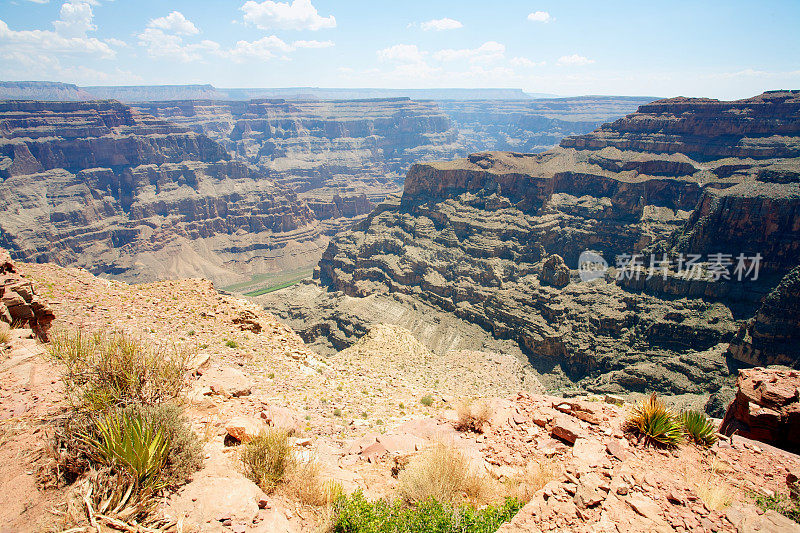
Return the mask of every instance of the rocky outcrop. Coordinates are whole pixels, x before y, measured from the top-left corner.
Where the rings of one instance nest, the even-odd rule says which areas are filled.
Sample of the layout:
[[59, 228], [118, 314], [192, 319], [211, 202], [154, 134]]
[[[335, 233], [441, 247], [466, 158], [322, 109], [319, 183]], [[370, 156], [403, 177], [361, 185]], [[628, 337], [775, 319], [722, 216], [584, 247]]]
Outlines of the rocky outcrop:
[[326, 241], [312, 212], [296, 196], [244, 162], [234, 161], [223, 147], [206, 136], [149, 116], [116, 102], [7, 102], [0, 103], [0, 208], [4, 214], [0, 223], [0, 242], [16, 259], [83, 266], [90, 271], [137, 281], [180, 276], [205, 277], [223, 283], [248, 279], [253, 274], [314, 262]]
[[[607, 392], [654, 389], [671, 392], [711, 392], [724, 383], [729, 374], [726, 350], [738, 328], [738, 319], [755, 314], [757, 303], [798, 260], [800, 243], [797, 193], [800, 91], [768, 93], [746, 101], [728, 102], [679, 98], [642, 106], [640, 111], [585, 136], [565, 139], [558, 149], [541, 154], [479, 153], [462, 160], [414, 165], [409, 172], [400, 201], [384, 203], [365, 220], [331, 243], [320, 264], [320, 280], [330, 288], [358, 298], [383, 293], [402, 293], [428, 302], [490, 331], [496, 338], [515, 339], [538, 369], [557, 364], [585, 387]], [[576, 269], [581, 252], [593, 249], [613, 267], [605, 277], [591, 282], [569, 282], [567, 272], [548, 257], [557, 254], [568, 268]], [[713, 264], [712, 254], [731, 254], [731, 263], [720, 269]], [[751, 255], [760, 254], [760, 278], [754, 281]], [[623, 263], [634, 254], [648, 256], [639, 267]], [[698, 266], [690, 271], [684, 261], [689, 254], [699, 255]], [[666, 260], [660, 272], [650, 257]], [[746, 256], [738, 277], [736, 258]]]
[[796, 267], [787, 274], [778, 285], [766, 298], [754, 317], [742, 324], [730, 346], [729, 350], [733, 358], [748, 364], [761, 366], [775, 364], [795, 366], [800, 362], [800, 267]]
[[720, 431], [728, 435], [736, 434], [778, 446], [796, 450], [800, 448], [800, 399], [798, 395], [800, 384], [800, 373], [792, 370], [783, 370], [758, 367], [740, 370], [737, 382], [736, 397], [727, 410]]
[[41, 339], [46, 340], [48, 331], [55, 315], [47, 302], [37, 296], [32, 281], [18, 273], [10, 256], [6, 250], [0, 248], [0, 321], [20, 327], [28, 327]]

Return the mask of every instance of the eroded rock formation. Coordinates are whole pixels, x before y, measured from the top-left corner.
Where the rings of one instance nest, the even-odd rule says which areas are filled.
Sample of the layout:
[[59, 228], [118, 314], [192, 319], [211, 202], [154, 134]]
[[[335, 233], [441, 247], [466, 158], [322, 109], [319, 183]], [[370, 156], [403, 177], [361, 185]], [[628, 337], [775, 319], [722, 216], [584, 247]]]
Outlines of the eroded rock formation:
[[[730, 376], [728, 347], [742, 319], [754, 315], [758, 302], [798, 260], [800, 217], [797, 185], [800, 168], [800, 92], [774, 92], [737, 102], [677, 98], [642, 106], [638, 112], [584, 136], [564, 139], [559, 148], [543, 154], [479, 153], [462, 160], [414, 165], [407, 176], [402, 198], [382, 204], [363, 222], [331, 243], [319, 265], [322, 283], [356, 298], [385, 293], [404, 293], [485, 328], [496, 337], [516, 340], [536, 366], [551, 360], [589, 389], [607, 391], [656, 389], [671, 392], [712, 392]], [[612, 268], [602, 280], [563, 284], [564, 275], [552, 278], [547, 257], [557, 253], [569, 268], [577, 269], [579, 255], [588, 249], [600, 253], [614, 268], [624, 254], [667, 255], [670, 266], [655, 276], [647, 262], [627, 272]], [[710, 257], [717, 253], [733, 255], [726, 271], [715, 275]], [[695, 271], [679, 270], [681, 255], [700, 254], [700, 266]], [[736, 254], [748, 256], [743, 265], [751, 277], [736, 278]], [[760, 278], [753, 280], [751, 255], [760, 254]]]
[[18, 272], [10, 256], [6, 250], [0, 248], [0, 320], [8, 324], [20, 327], [29, 327], [42, 339], [47, 339], [47, 333], [55, 316], [48, 303], [36, 294], [33, 283]]
[[251, 274], [314, 262], [326, 241], [311, 210], [291, 192], [244, 162], [234, 161], [223, 147], [206, 136], [144, 114], [114, 101], [82, 102], [5, 102], [0, 103], [0, 227], [0, 245], [7, 247], [16, 259], [83, 266], [91, 271], [138, 281], [180, 276], [201, 276], [225, 283], [248, 278]]

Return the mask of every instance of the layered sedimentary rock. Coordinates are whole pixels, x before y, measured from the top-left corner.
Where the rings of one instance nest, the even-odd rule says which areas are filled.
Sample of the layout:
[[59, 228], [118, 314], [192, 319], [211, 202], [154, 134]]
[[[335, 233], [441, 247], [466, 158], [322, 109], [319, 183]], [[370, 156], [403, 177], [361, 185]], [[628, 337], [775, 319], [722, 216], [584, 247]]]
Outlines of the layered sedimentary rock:
[[[731, 360], [728, 348], [742, 322], [754, 314], [759, 302], [799, 259], [797, 251], [800, 215], [797, 185], [800, 166], [800, 92], [777, 92], [738, 102], [678, 98], [642, 106], [639, 112], [605, 126], [591, 134], [565, 139], [559, 148], [543, 154], [479, 153], [464, 160], [414, 165], [407, 176], [402, 198], [382, 204], [364, 221], [331, 243], [320, 264], [321, 282], [330, 288], [358, 298], [383, 293], [404, 293], [481, 326], [496, 337], [516, 340], [537, 368], [557, 364], [586, 388], [608, 391], [657, 389], [676, 393], [713, 391], [728, 379]], [[612, 268], [597, 280], [583, 283], [575, 272], [581, 253], [590, 249], [605, 258]], [[730, 263], [716, 269], [711, 258], [716, 254], [730, 254]], [[557, 253], [572, 271], [566, 287], [561, 262], [552, 256]], [[620, 260], [634, 254], [643, 254], [642, 266]], [[650, 269], [649, 257], [666, 260], [661, 270]], [[698, 268], [688, 269], [684, 258], [698, 255]]]
[[46, 340], [51, 322], [55, 319], [55, 315], [47, 302], [37, 295], [33, 283], [18, 272], [8, 252], [0, 247], [0, 321], [21, 327], [26, 326], [30, 328], [41, 338]]
[[16, 259], [83, 266], [91, 271], [137, 281], [179, 276], [203, 276], [223, 283], [243, 279], [251, 274], [314, 261], [325, 240], [310, 209], [289, 191], [244, 162], [234, 161], [223, 147], [208, 137], [139, 112], [117, 102], [31, 102], [12, 101], [0, 103], [0, 230], [0, 245], [7, 247]]

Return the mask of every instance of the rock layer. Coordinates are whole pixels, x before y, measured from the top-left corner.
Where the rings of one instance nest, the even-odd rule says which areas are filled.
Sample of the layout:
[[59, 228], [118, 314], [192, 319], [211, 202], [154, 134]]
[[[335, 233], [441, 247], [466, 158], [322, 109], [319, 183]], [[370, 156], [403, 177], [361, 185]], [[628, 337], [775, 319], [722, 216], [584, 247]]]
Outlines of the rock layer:
[[3, 212], [1, 243], [19, 260], [81, 265], [94, 272], [140, 281], [174, 276], [201, 276], [223, 282], [241, 280], [250, 274], [314, 261], [325, 240], [311, 210], [292, 193], [245, 163], [233, 160], [224, 148], [208, 137], [139, 112], [116, 102], [6, 102], [0, 103], [0, 208]]

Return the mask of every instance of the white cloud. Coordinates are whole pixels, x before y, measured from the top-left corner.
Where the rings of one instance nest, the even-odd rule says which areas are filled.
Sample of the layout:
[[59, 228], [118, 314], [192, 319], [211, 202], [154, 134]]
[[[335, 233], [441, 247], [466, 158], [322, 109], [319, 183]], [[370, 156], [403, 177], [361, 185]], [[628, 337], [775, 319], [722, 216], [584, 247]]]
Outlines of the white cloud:
[[335, 42], [328, 40], [329, 41], [306, 40], [301, 40], [292, 42], [292, 46], [296, 49], [306, 48], [307, 49], [316, 49], [327, 48], [335, 46]]
[[336, 27], [336, 21], [333, 15], [326, 17], [320, 16], [316, 8], [312, 5], [311, 0], [294, 0], [290, 3], [269, 0], [259, 3], [253, 0], [249, 0], [240, 8], [244, 13], [244, 22], [250, 23], [263, 30], [274, 29], [301, 30], [317, 30]]
[[546, 65], [546, 61], [536, 62], [524, 57], [514, 57], [509, 60], [510, 65], [517, 67], [530, 68], [542, 66]]
[[88, 31], [93, 31], [97, 29], [93, 22], [93, 12], [90, 4], [82, 0], [65, 1], [62, 5], [60, 12], [60, 20], [54, 21], [53, 24], [58, 34], [68, 37], [85, 37]]
[[42, 4], [45, 4], [49, 2], [49, 0], [27, 0], [34, 3]]
[[495, 41], [487, 41], [479, 47], [472, 49], [444, 49], [434, 53], [433, 57], [440, 61], [446, 62], [460, 60], [468, 60], [472, 62], [486, 62], [498, 60], [503, 58], [505, 51], [505, 46]]
[[169, 15], [151, 20], [146, 27], [161, 30], [168, 33], [172, 33], [180, 35], [195, 35], [199, 33], [199, 29], [181, 13], [177, 11], [172, 11]]
[[380, 61], [394, 61], [408, 63], [415, 63], [423, 61], [423, 54], [416, 45], [397, 44], [390, 47], [376, 51]]
[[142, 33], [138, 35], [140, 45], [146, 47], [148, 55], [152, 57], [174, 59], [185, 62], [196, 61], [204, 58], [206, 54], [220, 51], [220, 45], [214, 41], [204, 40], [198, 43], [188, 44], [184, 44], [183, 40], [180, 36], [166, 33], [160, 29], [152, 28], [146, 28]]
[[433, 30], [440, 31], [463, 28], [463, 24], [459, 21], [449, 18], [443, 18], [441, 19], [436, 19], [424, 22], [420, 24], [422, 30], [427, 31]]
[[117, 54], [106, 42], [96, 38], [87, 36], [87, 32], [97, 29], [93, 22], [92, 2], [85, 0], [68, 0], [62, 4], [59, 20], [53, 21], [54, 30], [12, 30], [4, 21], [0, 20], [0, 51], [11, 52], [17, 52], [39, 59], [45, 56], [56, 54], [69, 54], [92, 55], [107, 59], [114, 58]]
[[[254, 41], [239, 40], [231, 50], [217, 52], [219, 56], [227, 57], [238, 63], [244, 62], [249, 59], [266, 61], [278, 57], [278, 53], [285, 54], [301, 49], [316, 49], [332, 47], [336, 44], [331, 41], [295, 41], [290, 44], [273, 35]], [[290, 59], [283, 54], [282, 59]]]
[[561, 66], [583, 66], [595, 63], [595, 61], [584, 56], [576, 54], [571, 55], [563, 56], [558, 59], [557, 64]]
[[531, 13], [527, 16], [527, 20], [534, 22], [538, 22], [547, 23], [554, 20], [548, 12], [544, 11], [536, 11]]

